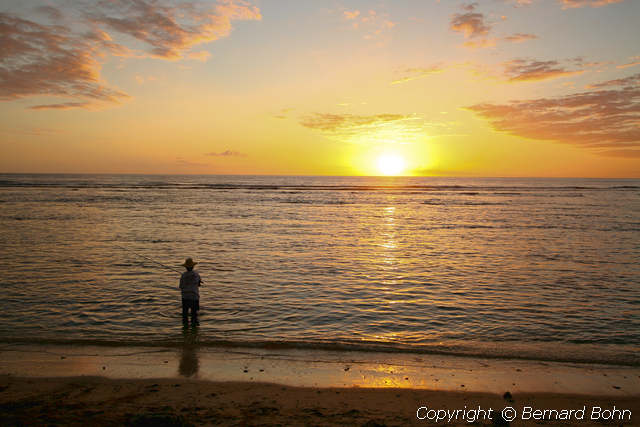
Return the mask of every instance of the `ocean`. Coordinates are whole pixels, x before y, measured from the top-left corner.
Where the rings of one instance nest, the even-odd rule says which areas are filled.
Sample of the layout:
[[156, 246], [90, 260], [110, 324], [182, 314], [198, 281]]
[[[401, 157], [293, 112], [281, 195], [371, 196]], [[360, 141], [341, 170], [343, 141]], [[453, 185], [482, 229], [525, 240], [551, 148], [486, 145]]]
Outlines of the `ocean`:
[[192, 256], [203, 279], [198, 345], [451, 354], [487, 357], [640, 365], [640, 180], [493, 178], [95, 175], [1, 174], [0, 179], [0, 229], [3, 296], [0, 300], [0, 343], [39, 343], [174, 347], [183, 341], [180, 305], [179, 274], [159, 264], [180, 270], [184, 258]]

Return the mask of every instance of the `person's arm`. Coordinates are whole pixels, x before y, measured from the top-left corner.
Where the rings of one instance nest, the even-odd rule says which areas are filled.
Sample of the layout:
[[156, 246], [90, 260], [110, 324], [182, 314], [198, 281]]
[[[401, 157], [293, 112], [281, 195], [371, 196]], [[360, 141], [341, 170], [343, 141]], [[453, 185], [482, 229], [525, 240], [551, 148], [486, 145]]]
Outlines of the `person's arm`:
[[202, 281], [200, 276], [198, 272], [198, 286], [201, 287], [202, 285]]

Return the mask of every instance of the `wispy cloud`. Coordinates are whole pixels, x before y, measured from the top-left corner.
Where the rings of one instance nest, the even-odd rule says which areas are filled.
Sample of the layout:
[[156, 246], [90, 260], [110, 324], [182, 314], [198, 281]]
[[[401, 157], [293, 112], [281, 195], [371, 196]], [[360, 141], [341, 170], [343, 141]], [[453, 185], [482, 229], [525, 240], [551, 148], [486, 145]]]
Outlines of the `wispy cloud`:
[[189, 52], [186, 57], [191, 60], [198, 60], [196, 61], [206, 62], [211, 56], [210, 52], [206, 51], [202, 50], [204, 51], [193, 52]]
[[346, 10], [348, 11], [344, 11], [344, 15], [347, 20], [353, 20], [357, 19], [360, 15], [360, 11], [358, 10], [350, 11]]
[[229, 150], [224, 150], [226, 151], [218, 152], [211, 152], [204, 154], [208, 156], [219, 157], [246, 157], [247, 155], [237, 151]]
[[587, 86], [587, 88], [592, 89], [598, 89], [611, 87], [618, 86], [625, 87], [629, 87], [640, 86], [640, 73], [624, 78], [616, 79], [597, 83], [593, 84]]
[[96, 102], [113, 103], [120, 102], [128, 98], [127, 94], [115, 88], [109, 87], [100, 77], [100, 64], [96, 58], [101, 47], [100, 41], [75, 35], [63, 26], [41, 24], [4, 13], [0, 13], [0, 38], [2, 42], [2, 54], [0, 58], [0, 100], [10, 100], [33, 96], [56, 96], [83, 100], [60, 104], [41, 105], [30, 107], [34, 109], [83, 107]]
[[[593, 7], [600, 7], [625, 1], [626, 0], [556, 0], [564, 9], [586, 7], [588, 6]], [[504, 0], [509, 3], [512, 3], [516, 6], [526, 6], [534, 3], [534, 0]]]
[[561, 0], [564, 8], [576, 8], [588, 6], [593, 7], [601, 7], [610, 4], [620, 3], [625, 0]]
[[87, 13], [87, 18], [94, 24], [107, 29], [128, 35], [144, 43], [149, 46], [149, 52], [152, 56], [171, 60], [180, 59], [195, 46], [217, 40], [230, 34], [233, 20], [261, 20], [260, 9], [241, 0], [225, 0], [213, 5], [193, 2], [180, 3], [152, 0], [100, 0], [96, 9]]
[[452, 16], [450, 23], [450, 29], [463, 34], [465, 38], [476, 38], [487, 35], [491, 29], [491, 25], [486, 22], [483, 14], [476, 11], [477, 3], [467, 4], [462, 7], [464, 13], [457, 13]]
[[479, 39], [474, 39], [468, 40], [463, 43], [463, 46], [474, 49], [487, 48], [496, 46], [498, 40], [495, 38], [483, 38]]
[[46, 128], [37, 127], [28, 128], [0, 129], [0, 133], [16, 135], [39, 136], [45, 136], [49, 137], [53, 135], [63, 134], [65, 131], [60, 129]]
[[[48, 96], [67, 98], [64, 102], [36, 105], [28, 108], [36, 110], [49, 109], [92, 108], [121, 102], [129, 98], [127, 94], [104, 81], [100, 73], [103, 60], [108, 54], [122, 57], [145, 56], [174, 60], [184, 58], [205, 61], [211, 55], [205, 51], [192, 51], [194, 47], [228, 36], [234, 20], [260, 20], [260, 9], [242, 0], [221, 0], [214, 5], [197, 2], [190, 2], [173, 4], [165, 0], [99, 0], [80, 14], [85, 21], [75, 23], [73, 32], [68, 25], [62, 25], [63, 13], [53, 6], [40, 6], [35, 9], [38, 15], [53, 23], [46, 24], [7, 13], [0, 13], [0, 38], [2, 45], [0, 55], [0, 100], [13, 100], [27, 97]], [[147, 48], [147, 52], [132, 50], [121, 41], [115, 42], [110, 32], [128, 36], [139, 47], [141, 41]]]
[[517, 59], [503, 63], [505, 77], [511, 82], [536, 81], [557, 78], [584, 73], [584, 70], [574, 70], [568, 69], [557, 60], [542, 61], [522, 59]]
[[537, 36], [533, 34], [523, 33], [517, 33], [512, 35], [504, 37], [504, 40], [510, 42], [515, 43], [519, 43], [530, 40], [536, 39], [538, 38]]
[[79, 101], [81, 102], [68, 102], [51, 104], [37, 105], [28, 107], [28, 109], [35, 110], [43, 110], [54, 109], [63, 110], [79, 108], [88, 108], [95, 105], [90, 102], [85, 102]]
[[272, 116], [273, 118], [280, 119], [287, 119], [290, 112], [291, 112], [295, 109], [291, 108], [283, 108], [277, 113]]
[[422, 118], [416, 115], [396, 114], [391, 113], [367, 115], [316, 113], [301, 118], [299, 122], [302, 126], [322, 133], [329, 138], [343, 142], [360, 143], [404, 143], [425, 135], [426, 124]]
[[356, 29], [363, 32], [363, 38], [369, 40], [374, 40], [379, 38], [394, 28], [397, 23], [391, 20], [386, 13], [381, 13], [373, 9], [367, 11], [353, 10], [354, 11], [347, 10], [343, 11], [344, 19], [350, 23], [352, 28]]
[[616, 68], [621, 69], [627, 68], [635, 66], [640, 65], [640, 56], [636, 56], [629, 58], [631, 61], [631, 62], [623, 64], [616, 66]]
[[427, 67], [422, 67], [408, 68], [401, 71], [402, 76], [397, 79], [392, 81], [391, 84], [399, 84], [418, 79], [425, 77], [429, 75], [440, 73], [444, 71], [444, 67], [441, 65], [435, 65]]
[[52, 6], [48, 5], [42, 5], [37, 7], [33, 10], [38, 13], [43, 15], [51, 20], [56, 21], [60, 20], [64, 17], [60, 10]]
[[544, 98], [513, 101], [506, 104], [496, 104], [486, 103], [474, 105], [466, 108], [487, 119], [495, 130], [530, 139], [547, 140], [576, 145], [594, 150], [598, 154], [610, 156], [640, 157], [640, 74], [628, 78], [612, 80], [591, 86], [608, 90], [595, 90], [554, 98]]
[[316, 113], [302, 118], [300, 124], [308, 128], [331, 132], [348, 129], [353, 129], [381, 125], [411, 119], [412, 116], [397, 114], [381, 114], [365, 116], [360, 115], [346, 114]]

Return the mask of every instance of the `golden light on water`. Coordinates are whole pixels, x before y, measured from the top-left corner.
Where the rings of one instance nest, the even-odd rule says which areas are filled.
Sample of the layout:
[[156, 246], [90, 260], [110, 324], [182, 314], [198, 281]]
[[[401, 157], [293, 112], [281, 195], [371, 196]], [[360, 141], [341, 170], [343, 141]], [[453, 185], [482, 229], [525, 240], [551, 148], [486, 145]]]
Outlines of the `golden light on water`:
[[377, 162], [377, 166], [380, 173], [384, 175], [391, 176], [400, 175], [405, 171], [406, 167], [406, 163], [403, 157], [396, 154], [383, 154], [378, 157]]

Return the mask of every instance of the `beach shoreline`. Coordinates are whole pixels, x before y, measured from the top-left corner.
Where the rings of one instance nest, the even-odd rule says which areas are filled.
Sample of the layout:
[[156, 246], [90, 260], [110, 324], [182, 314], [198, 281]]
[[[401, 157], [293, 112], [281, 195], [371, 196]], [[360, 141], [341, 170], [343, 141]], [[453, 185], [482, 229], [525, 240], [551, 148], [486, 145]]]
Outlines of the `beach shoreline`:
[[[166, 421], [170, 425], [373, 425], [470, 425], [469, 416], [447, 421], [416, 417], [438, 414], [427, 410], [460, 410], [477, 408], [501, 410], [511, 405], [521, 417], [525, 406], [535, 409], [585, 409], [584, 419], [542, 420], [551, 425], [638, 425], [635, 419], [640, 412], [640, 369], [633, 367], [469, 358], [452, 356], [312, 351], [183, 347], [179, 349], [168, 348], [28, 345], [3, 345], [0, 349], [0, 421], [4, 424], [77, 424], [108, 425]], [[630, 411], [631, 420], [590, 420], [592, 408], [614, 408]], [[518, 418], [514, 425], [535, 425], [541, 420]], [[486, 418], [474, 421], [483, 425], [497, 422]]]

